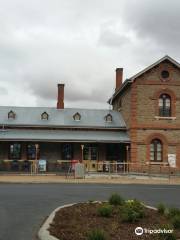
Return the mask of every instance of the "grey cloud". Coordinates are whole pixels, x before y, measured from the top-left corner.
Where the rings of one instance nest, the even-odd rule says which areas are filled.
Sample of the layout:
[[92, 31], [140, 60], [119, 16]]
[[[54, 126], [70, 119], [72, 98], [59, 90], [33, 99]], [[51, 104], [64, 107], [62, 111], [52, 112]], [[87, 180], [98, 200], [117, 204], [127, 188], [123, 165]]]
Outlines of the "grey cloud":
[[126, 36], [125, 36], [120, 33], [116, 33], [115, 31], [108, 29], [104, 29], [106, 30], [102, 30], [100, 34], [99, 40], [99, 44], [102, 44], [108, 47], [110, 47], [119, 48], [123, 46], [124, 44], [129, 43], [130, 39]]
[[3, 95], [7, 95], [8, 94], [8, 90], [6, 88], [2, 87], [0, 87], [0, 94]]
[[179, 8], [180, 10], [180, 1], [176, 0], [171, 1], [157, 0], [159, 1], [141, 0], [137, 1], [133, 0], [131, 2], [131, 9], [128, 2], [125, 6], [123, 13], [123, 18], [126, 24], [127, 24], [127, 28], [130, 28], [137, 33], [138, 37], [142, 39], [149, 39], [153, 41], [152, 44], [156, 43], [159, 47], [160, 51], [162, 48], [167, 52], [168, 50], [176, 52], [178, 47], [180, 49], [179, 45], [180, 37], [179, 25], [180, 19]]
[[[74, 0], [70, 1], [60, 0], [34, 0], [30, 1], [18, 0], [8, 0], [4, 1], [0, 0], [1, 5], [0, 14], [0, 85], [2, 92], [7, 94], [0, 94], [0, 100], [1, 104], [7, 104], [46, 105], [44, 104], [55, 106], [57, 93], [57, 83], [65, 83], [65, 102], [68, 107], [74, 106], [79, 107], [102, 106], [107, 107], [106, 101], [113, 92], [115, 80], [114, 68], [119, 67], [125, 67], [125, 78], [135, 73], [154, 61], [166, 54], [174, 54], [173, 56], [178, 57], [179, 45], [179, 16], [177, 12], [180, 6], [179, 1], [175, 1], [166, 4], [161, 0], [156, 1], [140, 0], [136, 1], [116, 0], [108, 1], [110, 0], [85, 0]], [[8, 89], [8, 95], [5, 89]]]

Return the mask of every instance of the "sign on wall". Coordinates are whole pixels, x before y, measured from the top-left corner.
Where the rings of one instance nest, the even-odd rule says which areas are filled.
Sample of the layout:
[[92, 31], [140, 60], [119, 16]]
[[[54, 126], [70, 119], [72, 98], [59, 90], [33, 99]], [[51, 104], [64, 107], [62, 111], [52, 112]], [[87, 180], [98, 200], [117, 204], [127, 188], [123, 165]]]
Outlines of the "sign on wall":
[[175, 169], [176, 165], [176, 154], [168, 154], [168, 162], [170, 166], [170, 167], [174, 167]]
[[47, 164], [46, 160], [41, 160], [43, 159], [39, 160], [39, 171], [44, 172], [42, 171], [46, 171], [46, 162]]

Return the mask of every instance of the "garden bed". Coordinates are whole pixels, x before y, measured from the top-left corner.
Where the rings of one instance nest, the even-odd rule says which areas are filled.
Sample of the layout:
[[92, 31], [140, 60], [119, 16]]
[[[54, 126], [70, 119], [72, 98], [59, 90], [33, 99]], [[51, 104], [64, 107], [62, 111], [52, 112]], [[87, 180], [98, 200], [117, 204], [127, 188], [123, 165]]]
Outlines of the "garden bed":
[[[144, 239], [148, 240], [153, 239], [168, 239], [166, 240], [180, 239], [180, 230], [178, 226], [175, 230], [169, 217], [165, 213], [164, 215], [165, 210], [161, 205], [160, 211], [156, 211], [145, 207], [135, 200], [136, 201], [125, 201], [119, 204], [118, 203], [114, 204], [95, 202], [81, 203], [73, 205], [69, 207], [63, 208], [56, 212], [55, 216], [52, 223], [50, 225], [49, 231], [51, 235], [61, 240], [123, 240]], [[153, 234], [145, 233], [140, 236], [135, 235], [135, 231], [136, 227], [140, 227], [153, 230], [156, 229], [173, 229], [173, 234]]]

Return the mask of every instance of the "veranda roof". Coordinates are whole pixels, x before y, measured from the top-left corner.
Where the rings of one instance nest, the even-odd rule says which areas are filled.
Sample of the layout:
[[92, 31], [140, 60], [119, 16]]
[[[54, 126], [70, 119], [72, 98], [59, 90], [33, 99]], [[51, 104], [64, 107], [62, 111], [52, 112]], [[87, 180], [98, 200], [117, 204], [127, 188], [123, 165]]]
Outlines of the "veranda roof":
[[32, 141], [59, 142], [108, 142], [117, 143], [126, 142], [130, 142], [130, 140], [128, 134], [124, 131], [104, 131], [82, 130], [48, 130], [20, 129], [8, 129], [4, 130], [0, 130], [0, 141]]

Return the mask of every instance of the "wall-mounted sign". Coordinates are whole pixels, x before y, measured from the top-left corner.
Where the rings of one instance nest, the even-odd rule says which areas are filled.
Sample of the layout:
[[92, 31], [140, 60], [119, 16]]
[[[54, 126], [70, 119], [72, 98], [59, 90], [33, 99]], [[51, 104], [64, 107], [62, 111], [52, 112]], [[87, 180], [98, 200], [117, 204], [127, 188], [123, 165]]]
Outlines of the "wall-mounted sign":
[[47, 164], [46, 160], [44, 160], [40, 159], [39, 162], [39, 171], [42, 172], [44, 171], [45, 173], [46, 169], [46, 162]]
[[176, 154], [168, 154], [168, 162], [170, 166], [170, 167], [174, 167], [175, 169], [176, 165]]

